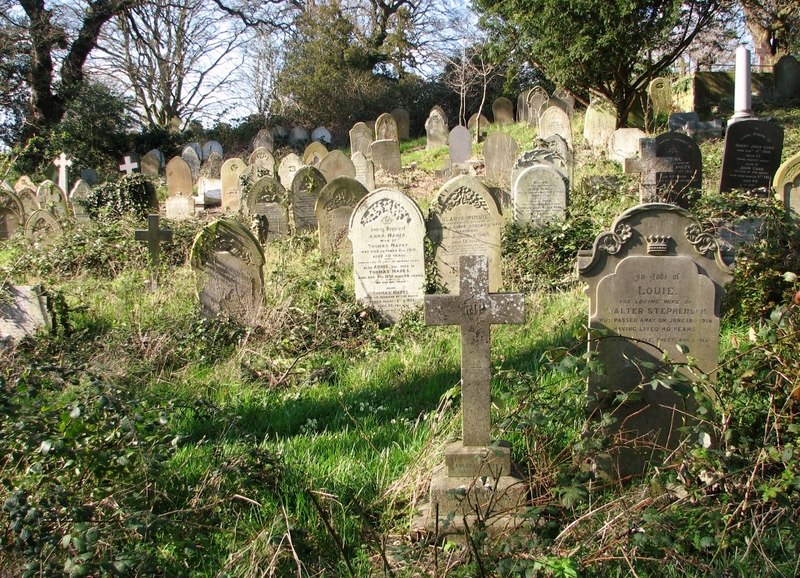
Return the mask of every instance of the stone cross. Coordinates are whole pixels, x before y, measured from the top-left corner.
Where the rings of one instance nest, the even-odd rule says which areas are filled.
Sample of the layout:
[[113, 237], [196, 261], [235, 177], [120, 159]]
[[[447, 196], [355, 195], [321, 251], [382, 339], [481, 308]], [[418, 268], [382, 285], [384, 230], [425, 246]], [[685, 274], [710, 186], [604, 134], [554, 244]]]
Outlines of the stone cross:
[[66, 154], [62, 152], [59, 156], [53, 163], [59, 169], [58, 178], [58, 185], [66, 194], [68, 191], [69, 184], [68, 173], [68, 167], [71, 167], [73, 163], [72, 160], [67, 159]]
[[135, 230], [135, 241], [147, 241], [149, 251], [152, 270], [151, 283], [151, 287], [155, 288], [156, 273], [160, 263], [160, 241], [171, 241], [173, 237], [171, 229], [159, 229], [160, 216], [156, 215], [148, 215], [148, 230]]
[[640, 202], [645, 203], [659, 201], [657, 186], [657, 174], [671, 172], [673, 168], [672, 158], [658, 157], [656, 151], [656, 140], [652, 138], [641, 138], [639, 142], [639, 159], [624, 159], [623, 172], [627, 174], [641, 174], [640, 191]]
[[520, 293], [489, 293], [488, 260], [487, 256], [460, 256], [460, 289], [458, 295], [425, 295], [425, 321], [427, 325], [460, 325], [462, 346], [461, 359], [462, 403], [463, 420], [462, 429], [464, 446], [490, 446], [490, 410], [491, 406], [490, 391], [490, 324], [524, 323], [524, 296]]
[[124, 156], [124, 164], [119, 165], [120, 170], [124, 172], [128, 175], [133, 174], [134, 170], [139, 168], [139, 164], [132, 160], [130, 156]]

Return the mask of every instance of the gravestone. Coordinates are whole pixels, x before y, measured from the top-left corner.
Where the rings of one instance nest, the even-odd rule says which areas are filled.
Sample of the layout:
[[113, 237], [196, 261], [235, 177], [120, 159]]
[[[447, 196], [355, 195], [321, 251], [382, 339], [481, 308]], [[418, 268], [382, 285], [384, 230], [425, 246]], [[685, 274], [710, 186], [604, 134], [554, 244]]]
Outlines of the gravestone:
[[246, 194], [246, 189], [252, 186], [255, 182], [264, 177], [270, 177], [274, 178], [274, 173], [272, 169], [268, 167], [268, 163], [263, 164], [256, 163], [245, 167], [240, 176], [240, 184], [241, 188], [240, 199], [240, 211], [242, 206], [241, 201], [242, 196]]
[[331, 146], [332, 140], [332, 136], [330, 132], [327, 128], [323, 127], [318, 127], [313, 130], [311, 134], [311, 138], [312, 142], [317, 142], [321, 143], [325, 145], [326, 149]]
[[512, 124], [514, 121], [514, 110], [512, 101], [505, 97], [499, 97], [492, 103], [492, 111], [494, 122], [497, 124]]
[[[477, 136], [478, 134], [485, 135], [490, 124], [489, 120], [482, 114], [475, 113], [468, 118], [467, 127], [469, 131], [473, 133]], [[478, 131], [478, 125], [480, 125], [480, 134]]]
[[570, 117], [574, 111], [567, 101], [561, 99], [554, 95], [552, 95], [549, 99], [544, 109], [542, 109], [540, 116], [540, 123], [541, 121], [541, 116], [547, 109], [552, 108], [558, 108]]
[[191, 196], [193, 193], [193, 180], [190, 165], [181, 157], [174, 157], [167, 163], [166, 172], [166, 178], [169, 195], [178, 195]]
[[635, 128], [621, 128], [614, 131], [609, 142], [609, 152], [611, 160], [621, 164], [627, 159], [636, 157], [639, 151], [639, 141], [643, 138], [647, 138], [647, 136], [641, 129]]
[[238, 212], [240, 206], [241, 188], [241, 176], [247, 166], [241, 158], [230, 158], [225, 161], [220, 169], [221, 191], [221, 206], [224, 211]]
[[87, 182], [81, 179], [79, 179], [74, 185], [69, 197], [72, 212], [77, 222], [84, 223], [89, 221], [89, 216], [86, 210], [85, 202], [91, 192], [91, 188]]
[[[221, 179], [219, 178], [214, 179], [207, 177], [201, 176], [198, 181], [197, 185], [198, 195], [200, 202], [204, 207], [209, 206], [221, 206]], [[216, 153], [212, 153], [214, 156]]]
[[216, 153], [221, 159], [224, 154], [224, 150], [222, 146], [218, 141], [214, 140], [210, 140], [203, 144], [202, 149], [202, 156], [204, 160], [207, 160], [212, 153]]
[[527, 91], [526, 91], [519, 94], [517, 98], [517, 110], [516, 119], [517, 123], [523, 123], [527, 124], [528, 120], [529, 113], [527, 101]]
[[86, 181], [90, 186], [94, 186], [100, 182], [100, 179], [95, 169], [91, 168], [84, 168], [80, 170], [80, 178]]
[[241, 206], [244, 213], [252, 219], [254, 232], [259, 241], [263, 243], [283, 238], [289, 235], [288, 198], [286, 190], [274, 177], [264, 176], [253, 183], [242, 197]]
[[536, 127], [543, 111], [547, 108], [547, 104], [549, 100], [549, 95], [543, 87], [539, 86], [534, 86], [527, 94], [526, 98], [528, 114], [528, 126]]
[[177, 221], [183, 220], [191, 218], [195, 215], [196, 205], [194, 197], [190, 196], [179, 195], [168, 196], [165, 202], [165, 215], [167, 219]]
[[676, 363], [685, 363], [690, 356], [699, 369], [713, 377], [718, 364], [720, 303], [732, 272], [722, 263], [720, 241], [687, 211], [673, 205], [645, 204], [630, 209], [616, 218], [610, 230], [597, 237], [592, 250], [578, 252], [578, 271], [589, 298], [590, 347], [604, 367], [602, 374], [593, 372], [588, 381], [588, 411], [593, 421], [600, 422], [602, 413], [611, 413], [615, 421], [604, 428], [614, 441], [614, 445], [595, 459], [595, 466], [618, 479], [641, 474], [649, 461], [662, 465], [659, 449], [674, 450], [685, 435], [678, 429], [691, 422], [695, 405], [693, 397], [682, 397], [673, 389], [649, 384], [665, 353]]
[[376, 119], [375, 126], [375, 140], [394, 140], [399, 141], [399, 136], [397, 122], [391, 114], [387, 113], [383, 113]]
[[251, 232], [242, 224], [232, 220], [223, 219], [215, 221], [204, 227], [195, 240], [191, 250], [190, 261], [195, 277], [198, 296], [203, 314], [211, 318], [228, 317], [243, 325], [253, 325], [258, 321], [264, 306], [264, 288], [263, 273], [265, 258], [260, 244]]
[[623, 172], [627, 174], [640, 174], [640, 203], [648, 203], [660, 201], [657, 189], [657, 175], [672, 171], [673, 163], [671, 159], [659, 157], [656, 151], [655, 139], [643, 138], [639, 140], [639, 158], [624, 158]]
[[375, 169], [373, 161], [360, 152], [355, 152], [352, 156], [352, 160], [355, 170], [355, 179], [367, 188], [368, 191], [373, 191], [375, 188]]
[[309, 144], [305, 149], [303, 155], [303, 163], [306, 165], [318, 165], [321, 160], [328, 154], [328, 150], [325, 145], [320, 142], [316, 141]]
[[212, 150], [205, 158], [202, 164], [200, 172], [200, 177], [206, 177], [212, 179], [221, 179], [221, 167], [223, 163], [222, 156], [217, 152]]
[[395, 108], [391, 113], [395, 120], [397, 126], [398, 136], [399, 140], [405, 140], [409, 139], [410, 133], [410, 116], [408, 111], [402, 108]]
[[[340, 262], [346, 265], [352, 263], [352, 245], [348, 237], [350, 218], [354, 208], [362, 198], [369, 193], [363, 185], [354, 179], [347, 177], [337, 177], [325, 185], [319, 194], [315, 207], [315, 214], [317, 219], [319, 231], [320, 250], [323, 256], [338, 255]], [[397, 145], [396, 141], [388, 141], [393, 142]]]
[[[281, 147], [285, 146], [289, 144], [290, 131], [286, 127], [279, 125], [273, 127], [270, 131], [275, 147]], [[269, 145], [264, 147], [269, 149]]]
[[556, 220], [564, 219], [568, 200], [567, 195], [567, 185], [564, 176], [555, 167], [544, 164], [529, 166], [521, 172], [515, 181], [513, 186], [514, 218], [516, 222], [538, 226]]
[[316, 230], [318, 225], [315, 213], [315, 205], [320, 192], [327, 183], [325, 176], [314, 166], [303, 166], [294, 174], [290, 188], [289, 199], [296, 231]]
[[366, 307], [371, 307], [379, 312], [384, 321], [394, 323], [405, 313], [423, 305], [425, 281], [424, 241], [425, 227], [423, 216], [417, 204], [410, 198], [400, 191], [383, 188], [363, 197], [354, 208], [349, 225], [349, 236], [353, 249], [353, 267], [356, 299]]
[[298, 151], [304, 151], [311, 141], [308, 131], [302, 127], [298, 126], [294, 126], [288, 134], [288, 144]]
[[569, 187], [569, 170], [565, 160], [559, 156], [556, 151], [545, 147], [540, 147], [533, 150], [524, 152], [515, 162], [512, 166], [511, 173], [511, 181], [512, 187], [522, 172], [526, 169], [533, 166], [542, 164], [551, 166], [559, 172], [567, 182], [568, 189]]
[[459, 286], [459, 260], [462, 255], [483, 255], [489, 258], [489, 286], [491, 291], [496, 291], [502, 284], [500, 243], [503, 224], [503, 219], [495, 201], [490, 192], [478, 179], [470, 176], [460, 175], [449, 180], [440, 188], [431, 204], [427, 224], [428, 234], [435, 248], [435, 261], [440, 284], [450, 292], [455, 292]]
[[59, 156], [53, 163], [58, 170], [57, 183], [65, 195], [69, 190], [70, 181], [68, 172], [73, 163], [72, 160], [67, 159], [66, 155], [62, 152]]
[[510, 187], [511, 183], [511, 169], [518, 155], [518, 145], [515, 139], [506, 133], [496, 132], [489, 135], [484, 143], [483, 150], [485, 161], [485, 172], [487, 180], [504, 187]]
[[606, 149], [615, 130], [616, 126], [616, 117], [613, 106], [610, 102], [600, 99], [595, 99], [590, 104], [585, 113], [584, 120], [584, 130], [583, 135], [585, 140], [589, 143], [592, 148], [599, 149]]
[[292, 152], [283, 157], [280, 161], [278, 167], [278, 174], [281, 184], [287, 189], [292, 186], [292, 182], [296, 173], [303, 165], [302, 159], [297, 154]]
[[369, 152], [369, 146], [373, 140], [373, 132], [363, 121], [355, 124], [349, 132], [351, 155], [360, 152], [366, 156]]
[[539, 138], [546, 139], [553, 135], [559, 135], [566, 141], [570, 150], [573, 149], [572, 131], [570, 118], [566, 112], [558, 107], [550, 107], [543, 111], [539, 119]]
[[472, 153], [472, 138], [469, 129], [460, 125], [455, 127], [450, 131], [449, 140], [449, 147], [450, 159], [453, 166], [465, 163], [470, 160]]
[[138, 154], [133, 152], [126, 154], [123, 158], [123, 162], [119, 166], [119, 171], [127, 175], [133, 174], [137, 172], [140, 172], [141, 160]]
[[554, 91], [553, 96], [561, 101], [566, 105], [568, 114], [572, 116], [574, 112], [575, 101], [575, 97], [564, 89], [558, 86]]
[[800, 63], [793, 55], [783, 55], [775, 64], [773, 68], [773, 76], [774, 80], [773, 89], [773, 95], [775, 100], [780, 103], [796, 102], [800, 101]]
[[154, 149], [144, 155], [141, 160], [141, 170], [142, 174], [154, 178], [160, 176], [163, 163], [162, 157], [157, 154], [161, 152]]
[[14, 187], [14, 191], [18, 193], [23, 189], [30, 189], [35, 192], [38, 188], [32, 180], [27, 175], [23, 175], [15, 182]]
[[26, 238], [36, 246], [42, 247], [52, 244], [58, 236], [62, 234], [63, 229], [57, 218], [49, 211], [41, 209], [33, 212], [26, 218], [24, 233]]
[[22, 202], [15, 193], [4, 188], [0, 188], [0, 240], [7, 239], [11, 237], [24, 226], [25, 212]]
[[275, 176], [275, 160], [273, 155], [265, 148], [260, 148], [253, 151], [250, 155], [248, 161], [248, 166], [255, 166], [260, 168], [259, 174], [262, 176], [266, 175], [271, 176]]
[[439, 107], [434, 107], [430, 112], [425, 124], [426, 136], [427, 136], [426, 145], [426, 149], [429, 150], [440, 147], [447, 146], [449, 132], [448, 125], [448, 121]]
[[672, 88], [670, 80], [667, 78], [659, 77], [652, 80], [648, 86], [648, 94], [653, 113], [655, 115], [664, 114], [669, 115], [672, 110]]
[[374, 164], [375, 171], [384, 171], [389, 174], [399, 174], [402, 169], [399, 142], [392, 140], [384, 140], [371, 143], [369, 150], [369, 156]]
[[189, 167], [192, 180], [194, 182], [199, 175], [201, 163], [201, 157], [194, 146], [188, 145], [182, 150], [181, 158], [186, 162]]
[[800, 218], [800, 152], [781, 165], [775, 175], [773, 182], [773, 187], [776, 192], [776, 198], [782, 201], [787, 212], [791, 212], [791, 216], [795, 219]]
[[264, 128], [260, 129], [252, 141], [251, 146], [254, 151], [260, 148], [267, 149], [270, 153], [274, 151], [275, 140], [270, 129]]
[[346, 176], [355, 178], [355, 167], [351, 159], [346, 154], [339, 150], [335, 150], [330, 152], [321, 159], [318, 165], [319, 170], [325, 177], [327, 182], [338, 176]]
[[445, 450], [445, 464], [433, 473], [430, 491], [430, 501], [423, 524], [429, 528], [444, 528], [445, 532], [466, 531], [464, 525], [474, 524], [478, 512], [486, 515], [486, 527], [506, 530], [506, 524], [514, 524], [515, 510], [522, 507], [526, 499], [527, 487], [511, 474], [510, 448], [507, 443], [491, 441], [491, 324], [521, 323], [525, 322], [524, 295], [519, 293], [490, 293], [490, 266], [485, 254], [460, 257], [458, 278], [459, 292], [453, 295], [425, 295], [425, 320], [427, 325], [460, 325], [461, 347], [461, 381], [462, 439], [447, 446]]
[[39, 208], [50, 212], [59, 219], [65, 219], [70, 215], [69, 206], [65, 191], [51, 181], [47, 180], [40, 184], [37, 190], [37, 197]]
[[657, 157], [668, 158], [672, 164], [671, 170], [658, 173], [656, 179], [656, 190], [658, 202], [666, 202], [690, 209], [702, 188], [702, 153], [695, 140], [683, 134], [675, 132], [669, 132], [658, 135], [655, 139], [655, 153]]
[[719, 193], [737, 189], [752, 190], [769, 187], [780, 164], [784, 136], [782, 127], [770, 122], [751, 119], [738, 121], [728, 126], [725, 138]]
[[194, 152], [198, 159], [203, 160], [202, 146], [197, 142], [190, 142], [184, 147], [184, 151], [187, 148], [191, 148]]
[[35, 211], [40, 209], [37, 194], [35, 188], [23, 187], [15, 187], [15, 193], [22, 203], [26, 218]]
[[0, 342], [9, 339], [21, 339], [27, 336], [33, 336], [39, 328], [50, 328], [50, 319], [47, 307], [47, 299], [40, 286], [10, 285], [0, 286]]
[[570, 182], [573, 182], [574, 166], [574, 155], [567, 142], [560, 134], [553, 134], [544, 139], [543, 140], [547, 148], [555, 152], [565, 162], [568, 177]]

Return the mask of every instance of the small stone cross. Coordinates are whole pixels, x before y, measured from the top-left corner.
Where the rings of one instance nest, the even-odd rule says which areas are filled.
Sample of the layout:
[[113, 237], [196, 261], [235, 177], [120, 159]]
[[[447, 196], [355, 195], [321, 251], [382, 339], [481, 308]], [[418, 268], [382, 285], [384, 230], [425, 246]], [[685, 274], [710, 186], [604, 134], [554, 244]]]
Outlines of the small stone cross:
[[124, 172], [128, 175], [132, 174], [135, 170], [139, 168], [139, 164], [132, 160], [130, 156], [124, 156], [124, 164], [119, 165], [120, 170]]
[[458, 295], [425, 295], [425, 321], [427, 325], [460, 325], [462, 345], [461, 359], [462, 401], [463, 420], [462, 429], [464, 446], [489, 446], [491, 442], [490, 435], [490, 378], [490, 324], [524, 323], [524, 296], [520, 293], [489, 293], [488, 257], [484, 256], [460, 256], [460, 291]]
[[625, 159], [623, 172], [627, 174], [634, 173], [641, 174], [640, 193], [640, 201], [644, 203], [660, 201], [657, 189], [657, 174], [671, 172], [673, 168], [673, 159], [657, 156], [655, 139], [642, 137], [639, 141], [639, 159]]
[[73, 161], [68, 159], [65, 153], [62, 152], [59, 156], [53, 163], [59, 170], [58, 177], [58, 186], [66, 193], [68, 193], [69, 182], [68, 175], [68, 167], [72, 167]]
[[171, 241], [173, 237], [171, 229], [159, 229], [160, 216], [156, 215], [148, 215], [148, 230], [135, 230], [135, 241], [146, 241], [148, 245], [152, 270], [151, 277], [151, 286], [155, 288], [156, 273], [160, 263], [160, 241]]

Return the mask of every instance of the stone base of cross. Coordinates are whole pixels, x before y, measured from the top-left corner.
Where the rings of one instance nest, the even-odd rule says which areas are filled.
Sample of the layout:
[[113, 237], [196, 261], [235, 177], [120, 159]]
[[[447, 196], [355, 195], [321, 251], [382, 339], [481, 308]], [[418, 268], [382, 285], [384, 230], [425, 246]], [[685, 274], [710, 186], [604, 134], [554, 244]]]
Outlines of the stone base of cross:
[[[463, 417], [462, 440], [453, 443], [445, 450], [445, 463], [434, 472], [429, 500], [418, 522], [429, 530], [433, 527], [448, 533], [459, 533], [472, 521], [493, 519], [503, 528], [517, 523], [515, 513], [526, 501], [527, 489], [520, 480], [511, 475], [510, 449], [506, 444], [491, 441], [491, 381], [490, 328], [491, 324], [524, 323], [524, 296], [520, 294], [489, 293], [488, 260], [487, 256], [461, 256], [459, 293], [452, 295], [429, 295], [425, 297], [425, 320], [427, 325], [460, 325], [462, 349], [461, 360], [462, 410]], [[451, 520], [452, 526], [449, 530], [441, 527], [442, 520]]]

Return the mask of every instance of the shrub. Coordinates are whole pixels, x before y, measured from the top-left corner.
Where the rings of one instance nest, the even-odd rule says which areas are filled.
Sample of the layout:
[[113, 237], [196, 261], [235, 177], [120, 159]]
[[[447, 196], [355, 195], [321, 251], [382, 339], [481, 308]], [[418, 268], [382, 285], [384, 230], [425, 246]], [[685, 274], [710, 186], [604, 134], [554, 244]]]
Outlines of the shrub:
[[118, 180], [104, 183], [94, 188], [82, 203], [90, 217], [97, 218], [101, 215], [116, 219], [127, 213], [143, 219], [150, 210], [157, 210], [158, 204], [155, 187], [148, 178], [140, 174], [132, 174]]

